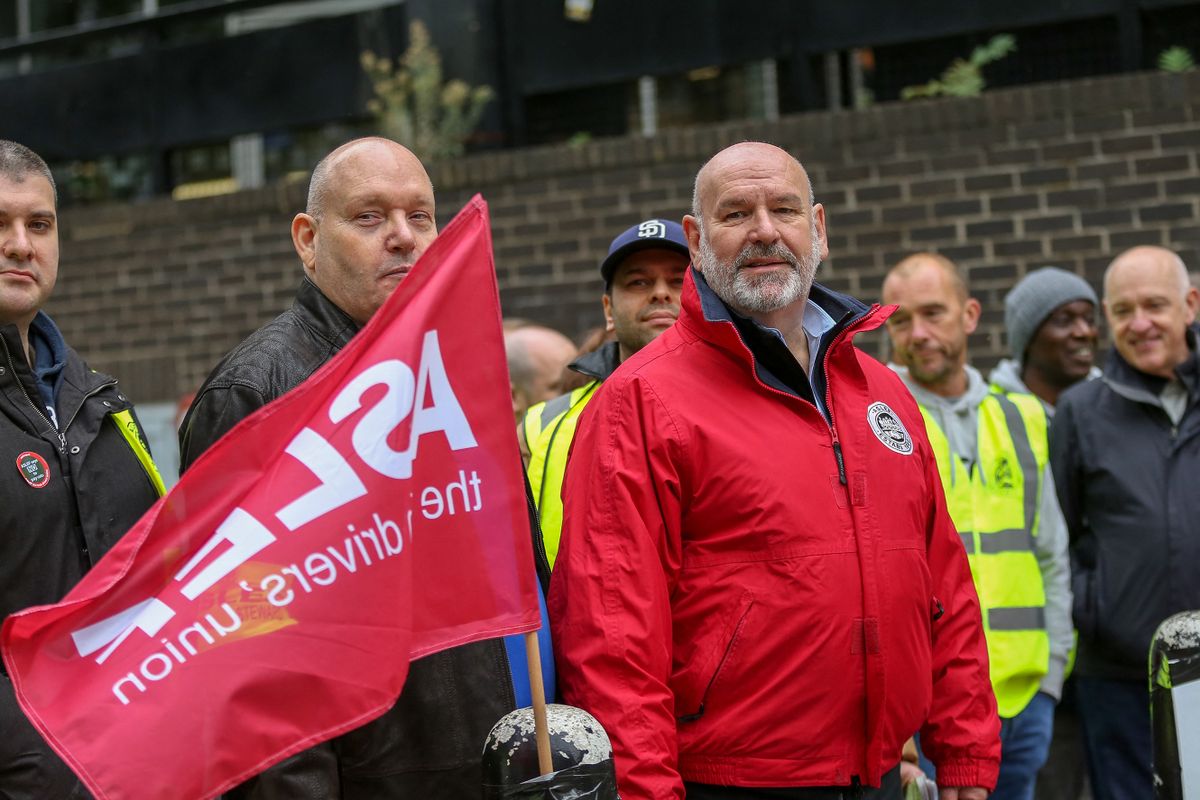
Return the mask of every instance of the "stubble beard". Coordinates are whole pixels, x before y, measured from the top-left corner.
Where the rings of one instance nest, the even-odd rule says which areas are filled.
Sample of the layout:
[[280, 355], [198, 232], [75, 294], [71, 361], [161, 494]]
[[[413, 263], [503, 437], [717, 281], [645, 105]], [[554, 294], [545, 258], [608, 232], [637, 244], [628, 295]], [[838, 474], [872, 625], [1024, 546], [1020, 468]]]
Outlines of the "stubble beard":
[[666, 328], [651, 328], [645, 324], [644, 315], [652, 311], [665, 310], [673, 311], [677, 319], [679, 314], [679, 306], [675, 302], [665, 304], [655, 304], [643, 310], [631, 318], [627, 318], [619, 315], [614, 315], [614, 327], [617, 341], [632, 354], [637, 352], [647, 345], [667, 330]]
[[919, 365], [914, 358], [908, 365], [909, 374], [920, 384], [926, 386], [936, 386], [944, 382], [953, 374], [953, 370], [948, 359], [942, 361], [940, 366], [930, 369], [926, 369]]
[[960, 344], [956, 343], [949, 345], [936, 345], [935, 348], [941, 357], [940, 361], [928, 367], [922, 365], [915, 352], [909, 352], [906, 365], [911, 376], [919, 383], [926, 386], [935, 386], [943, 384], [959, 371], [963, 353], [966, 347], [965, 341]]

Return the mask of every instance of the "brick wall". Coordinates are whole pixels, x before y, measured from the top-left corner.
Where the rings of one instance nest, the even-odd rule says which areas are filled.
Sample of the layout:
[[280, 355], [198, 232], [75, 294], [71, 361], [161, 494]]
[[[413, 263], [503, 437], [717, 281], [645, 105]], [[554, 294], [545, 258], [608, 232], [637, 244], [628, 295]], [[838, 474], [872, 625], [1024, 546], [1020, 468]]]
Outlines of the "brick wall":
[[[1128, 246], [1150, 243], [1175, 248], [1192, 267], [1200, 267], [1200, 163], [1200, 74], [1166, 75], [1148, 73], [989, 92], [980, 98], [880, 105], [866, 111], [799, 114], [773, 123], [738, 123], [666, 131], [656, 137], [598, 141], [579, 148], [554, 147], [486, 154], [434, 166], [431, 172], [445, 219], [477, 190], [490, 202], [504, 314], [541, 320], [574, 335], [600, 322], [598, 264], [614, 234], [648, 215], [678, 218], [690, 207], [691, 182], [700, 164], [721, 146], [745, 139], [763, 139], [786, 147], [804, 162], [827, 209], [831, 253], [818, 278], [833, 287], [874, 301], [886, 269], [914, 249], [938, 250], [959, 262], [985, 311], [971, 344], [973, 360], [986, 368], [1003, 355], [1002, 297], [1027, 270], [1051, 263], [1078, 272], [1097, 286], [1111, 256]], [[98, 368], [116, 373], [140, 401], [169, 401], [195, 388], [223, 353], [288, 304], [301, 272], [289, 239], [290, 217], [304, 205], [304, 185], [283, 185], [211, 199], [69, 210], [63, 213], [61, 282], [49, 309], [71, 342]], [[882, 354], [882, 339], [877, 335], [863, 344]]]

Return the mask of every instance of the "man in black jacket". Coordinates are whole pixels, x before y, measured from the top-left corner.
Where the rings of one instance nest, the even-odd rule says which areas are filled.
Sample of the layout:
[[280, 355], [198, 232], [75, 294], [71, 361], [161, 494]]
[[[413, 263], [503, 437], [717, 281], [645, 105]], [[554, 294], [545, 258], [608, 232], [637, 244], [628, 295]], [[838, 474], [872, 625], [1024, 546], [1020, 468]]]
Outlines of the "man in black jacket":
[[[59, 254], [55, 188], [50, 170], [39, 156], [20, 144], [0, 140], [0, 467], [0, 618], [29, 606], [58, 602], [164, 491], [161, 483], [131, 405], [112, 377], [91, 371], [66, 343], [54, 322], [42, 310], [56, 284]], [[0, 668], [0, 797], [18, 800], [25, 798], [80, 798], [88, 796], [68, 767], [53, 752], [18, 708], [10, 683]]]
[[[299, 385], [342, 349], [389, 297], [437, 234], [433, 188], [423, 165], [409, 150], [389, 140], [374, 137], [351, 141], [329, 154], [312, 172], [306, 211], [293, 218], [292, 238], [305, 274], [292, 307], [250, 336], [219, 363], [199, 391], [180, 428], [181, 466], [185, 469], [240, 420]], [[398, 703], [377, 720], [280, 763], [228, 794], [229, 798], [261, 800], [373, 800], [479, 796], [482, 746], [493, 723], [518, 705], [525, 664], [510, 656], [503, 640], [493, 639], [448, 650], [413, 662]]]
[[1189, 283], [1185, 265], [1175, 253], [1159, 247], [1137, 247], [1116, 257], [1105, 274], [1103, 304], [1114, 342], [1100, 379], [1077, 384], [1061, 395], [1051, 433], [1051, 454], [1056, 483], [1071, 540], [1075, 624], [1078, 630], [1077, 692], [1093, 792], [1097, 800], [1153, 797], [1147, 662], [1153, 632], [1162, 621], [1176, 612], [1200, 608], [1200, 497], [1195, 480], [1200, 471], [1200, 371], [1195, 324], [1200, 295]]

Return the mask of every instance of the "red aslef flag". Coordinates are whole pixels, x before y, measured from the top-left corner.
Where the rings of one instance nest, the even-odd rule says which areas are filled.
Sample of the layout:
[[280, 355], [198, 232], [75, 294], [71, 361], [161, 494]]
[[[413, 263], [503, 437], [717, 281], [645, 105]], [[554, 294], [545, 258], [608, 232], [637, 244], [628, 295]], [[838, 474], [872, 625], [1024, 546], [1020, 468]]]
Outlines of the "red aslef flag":
[[382, 309], [342, 352], [302, 386], [248, 418], [210, 449], [59, 604], [26, 610], [6, 618], [0, 640], [18, 700], [38, 729], [98, 798], [208, 798], [295, 752], [365, 723], [390, 707], [399, 695], [411, 659], [466, 642], [533, 630], [540, 624], [527, 511], [511, 409], [486, 204], [477, 196], [445, 229]]

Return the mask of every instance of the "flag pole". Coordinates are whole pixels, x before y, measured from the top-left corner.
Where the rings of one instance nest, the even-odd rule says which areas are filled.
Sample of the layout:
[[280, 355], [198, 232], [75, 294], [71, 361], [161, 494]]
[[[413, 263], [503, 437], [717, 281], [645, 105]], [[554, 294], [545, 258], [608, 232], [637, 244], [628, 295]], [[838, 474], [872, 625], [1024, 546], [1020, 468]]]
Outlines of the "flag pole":
[[546, 711], [545, 694], [541, 665], [540, 650], [536, 631], [525, 633], [525, 643], [534, 718], [539, 770], [540, 775], [546, 775], [553, 771], [551, 750]]

